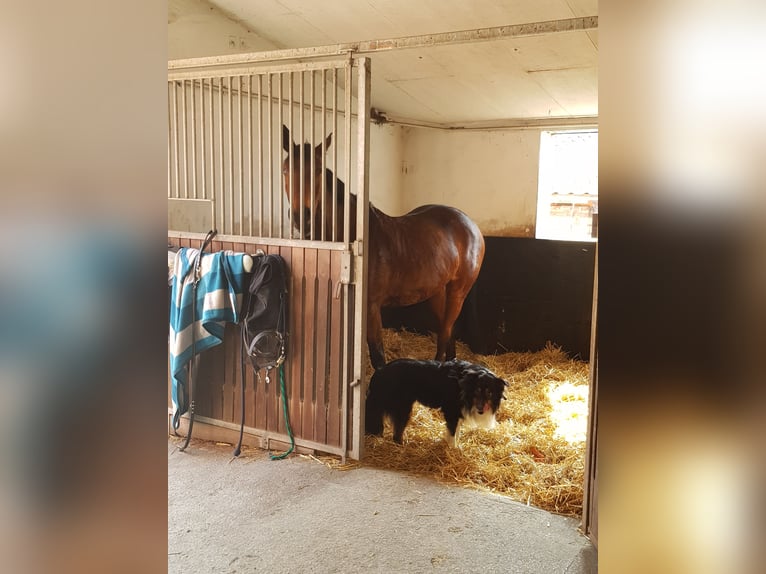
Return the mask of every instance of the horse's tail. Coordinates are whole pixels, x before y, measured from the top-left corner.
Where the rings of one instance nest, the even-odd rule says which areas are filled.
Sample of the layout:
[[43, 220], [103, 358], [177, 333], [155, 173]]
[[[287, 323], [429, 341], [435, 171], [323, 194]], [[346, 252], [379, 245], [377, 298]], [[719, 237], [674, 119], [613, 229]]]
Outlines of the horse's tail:
[[375, 435], [382, 435], [383, 431], [383, 410], [381, 406], [381, 402], [376, 391], [376, 374], [373, 374], [370, 383], [365, 405], [365, 430], [366, 434]]

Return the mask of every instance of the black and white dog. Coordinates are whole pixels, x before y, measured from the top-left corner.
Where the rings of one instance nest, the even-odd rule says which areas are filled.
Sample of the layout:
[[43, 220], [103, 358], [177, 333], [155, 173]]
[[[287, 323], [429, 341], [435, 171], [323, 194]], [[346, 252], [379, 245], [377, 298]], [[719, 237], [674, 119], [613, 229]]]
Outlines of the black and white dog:
[[496, 425], [495, 415], [504, 397], [503, 393], [507, 383], [484, 367], [456, 359], [444, 363], [432, 360], [397, 359], [376, 370], [371, 379], [366, 401], [365, 428], [367, 434], [381, 435], [383, 430], [383, 417], [388, 415], [394, 427], [393, 440], [401, 444], [404, 430], [409, 420], [413, 404], [417, 401], [428, 407], [440, 409], [445, 418], [447, 427], [444, 437], [450, 446], [455, 446], [456, 436], [462, 424], [467, 423], [484, 428], [492, 428]]

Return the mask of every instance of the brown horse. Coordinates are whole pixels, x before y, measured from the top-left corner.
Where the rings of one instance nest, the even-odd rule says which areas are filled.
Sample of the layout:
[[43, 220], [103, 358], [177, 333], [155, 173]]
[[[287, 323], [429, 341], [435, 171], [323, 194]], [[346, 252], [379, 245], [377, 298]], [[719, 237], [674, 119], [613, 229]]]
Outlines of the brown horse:
[[[474, 222], [458, 209], [441, 205], [424, 205], [400, 217], [390, 217], [369, 203], [369, 245], [367, 323], [367, 339], [372, 366], [376, 369], [385, 364], [382, 336], [381, 308], [406, 306], [427, 301], [438, 323], [436, 360], [449, 360], [456, 356], [453, 327], [466, 297], [477, 277], [483, 260], [485, 248], [483, 236]], [[342, 224], [345, 204], [344, 185], [329, 169], [324, 168], [324, 154], [331, 143], [332, 134], [312, 150], [311, 144], [295, 145], [291, 141], [289, 129], [283, 125], [282, 144], [288, 155], [283, 164], [285, 190], [289, 198], [293, 227], [306, 239], [343, 241]], [[349, 241], [356, 240], [356, 195], [350, 194], [350, 220]], [[325, 193], [321, 193], [323, 176], [325, 181]], [[313, 190], [312, 185], [312, 151], [313, 155]], [[303, 171], [301, 175], [301, 154], [303, 158]], [[338, 192], [333, 192], [333, 182]]]

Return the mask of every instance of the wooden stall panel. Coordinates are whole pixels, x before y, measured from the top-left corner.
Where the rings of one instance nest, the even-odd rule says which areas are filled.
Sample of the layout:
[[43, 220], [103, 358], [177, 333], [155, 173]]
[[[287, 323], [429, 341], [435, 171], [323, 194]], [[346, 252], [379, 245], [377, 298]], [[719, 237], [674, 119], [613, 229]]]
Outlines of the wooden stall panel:
[[292, 266], [290, 276], [291, 283], [290, 294], [291, 312], [290, 331], [291, 335], [290, 362], [290, 371], [288, 388], [290, 409], [290, 416], [294, 435], [303, 437], [302, 430], [301, 403], [301, 391], [303, 384], [303, 368], [305, 339], [304, 324], [305, 320], [304, 313], [305, 286], [304, 269], [304, 248], [292, 248]]
[[[282, 256], [288, 268], [289, 285], [287, 357], [285, 363], [285, 379], [291, 428], [298, 443], [303, 440], [336, 448], [342, 447], [342, 429], [343, 322], [349, 315], [343, 311], [347, 304], [344, 291], [339, 285], [341, 253], [335, 250], [214, 240], [210, 246], [210, 252], [225, 250], [255, 254], [258, 249]], [[223, 343], [201, 354], [195, 367], [195, 412], [201, 416], [236, 424], [241, 423], [242, 401], [242, 375], [241, 334], [239, 325], [227, 324]], [[252, 429], [283, 435], [287, 435], [279, 386], [278, 371], [271, 371], [269, 384], [265, 379], [265, 369], [257, 375], [246, 358], [245, 367], [245, 425]], [[170, 237], [169, 244], [180, 247], [200, 247], [202, 240]]]
[[314, 396], [316, 392], [317, 381], [315, 377], [316, 345], [317, 289], [317, 249], [306, 249], [304, 255], [304, 303], [303, 336], [304, 342], [303, 365], [303, 374], [301, 390], [302, 416], [302, 437], [311, 440], [315, 440], [314, 428], [315, 406]]
[[341, 399], [342, 395], [341, 383], [343, 343], [342, 337], [343, 331], [342, 321], [343, 317], [344, 299], [343, 290], [340, 286], [339, 280], [341, 268], [341, 253], [332, 251], [331, 259], [332, 293], [330, 312], [330, 331], [332, 335], [329, 342], [330, 351], [329, 358], [329, 378], [327, 402], [327, 431], [326, 440], [328, 445], [341, 446], [341, 410], [342, 406]]
[[326, 250], [319, 250], [317, 256], [317, 283], [316, 342], [315, 353], [316, 363], [315, 394], [314, 441], [322, 443], [327, 440], [327, 399], [326, 395], [330, 376], [329, 369], [330, 340], [332, 336], [330, 318], [332, 311], [331, 253]]

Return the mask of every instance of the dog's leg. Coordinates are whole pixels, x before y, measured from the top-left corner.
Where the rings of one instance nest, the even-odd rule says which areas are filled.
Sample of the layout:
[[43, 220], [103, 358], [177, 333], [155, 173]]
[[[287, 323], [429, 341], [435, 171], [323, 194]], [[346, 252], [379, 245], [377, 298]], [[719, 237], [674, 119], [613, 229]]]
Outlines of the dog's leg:
[[456, 447], [457, 443], [457, 435], [459, 431], [460, 421], [459, 417], [454, 417], [445, 416], [447, 424], [443, 437], [444, 439], [450, 447]]
[[390, 409], [389, 414], [393, 427], [393, 439], [395, 443], [402, 444], [403, 438], [403, 433], [411, 415], [411, 412], [414, 402], [408, 404], [404, 403], [399, 404]]

